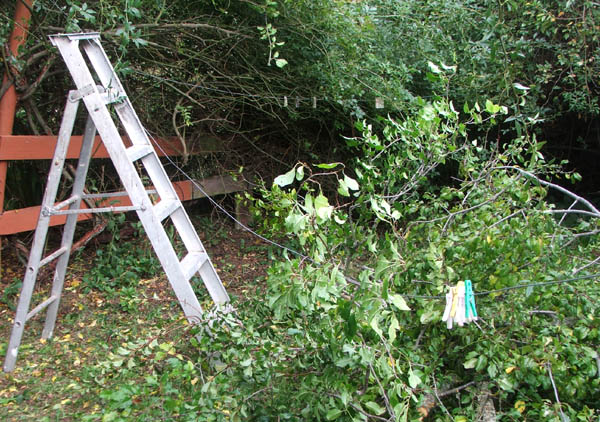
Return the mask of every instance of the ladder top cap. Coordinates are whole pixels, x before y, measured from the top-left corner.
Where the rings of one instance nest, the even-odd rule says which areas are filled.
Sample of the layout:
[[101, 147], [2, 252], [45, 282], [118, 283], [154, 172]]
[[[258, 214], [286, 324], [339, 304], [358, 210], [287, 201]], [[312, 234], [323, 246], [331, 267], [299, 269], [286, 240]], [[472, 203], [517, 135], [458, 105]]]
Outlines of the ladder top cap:
[[67, 39], [71, 41], [85, 39], [100, 39], [100, 32], [88, 32], [86, 33], [74, 33], [54, 34], [49, 36], [51, 43], [55, 44], [57, 39]]

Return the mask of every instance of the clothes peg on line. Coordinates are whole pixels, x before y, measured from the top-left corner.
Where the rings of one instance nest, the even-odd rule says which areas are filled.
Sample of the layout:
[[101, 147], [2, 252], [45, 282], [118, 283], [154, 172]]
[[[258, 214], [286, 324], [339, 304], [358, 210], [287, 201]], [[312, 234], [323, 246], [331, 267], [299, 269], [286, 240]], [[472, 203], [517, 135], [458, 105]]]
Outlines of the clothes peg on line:
[[461, 327], [465, 324], [477, 320], [477, 313], [475, 305], [474, 294], [471, 280], [459, 281], [455, 286], [449, 288], [446, 294], [446, 304], [442, 318], [442, 321], [446, 323], [448, 329], [452, 329], [455, 324]]
[[448, 290], [447, 294], [446, 292], [446, 305], [442, 319], [442, 321], [446, 322], [447, 326], [448, 329], [452, 329], [453, 325], [453, 318], [451, 315], [454, 302], [454, 297], [453, 290], [456, 289], [451, 287]]
[[465, 316], [465, 285], [463, 281], [457, 283], [456, 291], [457, 299], [457, 304], [455, 321], [461, 328], [464, 324], [466, 319]]
[[475, 302], [474, 293], [471, 280], [465, 280], [465, 297], [466, 313], [465, 315], [467, 322], [476, 321], [478, 317], [477, 314]]

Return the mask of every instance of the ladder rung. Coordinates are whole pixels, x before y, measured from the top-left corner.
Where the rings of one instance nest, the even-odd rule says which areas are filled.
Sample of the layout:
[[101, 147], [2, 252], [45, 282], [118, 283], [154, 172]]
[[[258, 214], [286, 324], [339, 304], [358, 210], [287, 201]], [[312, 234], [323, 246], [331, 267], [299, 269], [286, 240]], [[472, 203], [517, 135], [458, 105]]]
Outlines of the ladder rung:
[[69, 249], [65, 246], [63, 246], [52, 253], [42, 260], [40, 261], [39, 266], [40, 267], [41, 267], [47, 264], [60, 256], [64, 253]]
[[154, 207], [155, 212], [160, 221], [162, 221], [168, 217], [174, 212], [181, 207], [181, 202], [177, 200], [171, 199], [163, 199], [156, 205]]
[[51, 214], [56, 211], [58, 211], [72, 204], [81, 198], [79, 195], [75, 194], [66, 200], [57, 204], [56, 204], [48, 209], [49, 214]]
[[208, 259], [207, 253], [202, 252], [189, 252], [183, 259], [180, 263], [186, 280], [191, 279], [195, 274], [202, 266]]
[[49, 297], [49, 298], [42, 302], [29, 312], [26, 317], [25, 321], [27, 321], [30, 319], [49, 305], [53, 302], [59, 297], [55, 295], [53, 295]]
[[151, 145], [134, 145], [126, 149], [129, 158], [132, 162], [136, 161], [148, 155], [153, 153], [155, 151]]

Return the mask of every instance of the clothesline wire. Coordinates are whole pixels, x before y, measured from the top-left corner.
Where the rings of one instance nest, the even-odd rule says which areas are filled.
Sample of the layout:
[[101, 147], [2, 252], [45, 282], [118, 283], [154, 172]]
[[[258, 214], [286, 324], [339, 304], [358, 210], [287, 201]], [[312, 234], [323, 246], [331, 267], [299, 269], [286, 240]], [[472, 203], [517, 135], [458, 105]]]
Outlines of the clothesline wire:
[[253, 230], [235, 217], [229, 212], [210, 195], [206, 191], [203, 187], [179, 166], [166, 152], [147, 129], [143, 128], [154, 145], [162, 152], [164, 156], [175, 169], [188, 180], [218, 209], [222, 212], [229, 218], [245, 230], [265, 242], [295, 255], [304, 260], [307, 260], [312, 263], [316, 262], [309, 257], [291, 248], [281, 244], [262, 235]]
[[[179, 80], [155, 75], [150, 73], [135, 69], [131, 72], [141, 75], [152, 78], [164, 83], [170, 83], [190, 88], [197, 87], [204, 90], [226, 94], [232, 96], [251, 98], [286, 100], [292, 105], [295, 101], [315, 101], [313, 100], [340, 102], [356, 100], [357, 102], [370, 103], [374, 100], [353, 99], [355, 98], [346, 100], [340, 99], [335, 99], [319, 96], [304, 96], [291, 93], [288, 95], [268, 95], [244, 93], [210, 87], [204, 85], [200, 86], [194, 83]], [[418, 96], [421, 98], [435, 98], [434, 94], [427, 96]], [[392, 100], [388, 97], [376, 96], [376, 98], [380, 98], [384, 100]]]
[[[571, 283], [577, 281], [596, 278], [600, 278], [600, 273], [593, 274], [570, 278], [541, 282], [525, 283], [507, 287], [477, 292], [474, 293], [475, 296], [486, 296], [495, 293], [499, 293], [527, 288], [539, 287], [551, 285], [564, 284]], [[401, 296], [419, 299], [431, 299], [440, 300], [445, 299], [445, 296], [437, 295], [421, 295], [401, 294]]]
[[[147, 134], [155, 146], [163, 153], [165, 157], [176, 170], [193, 184], [214, 206], [242, 228], [254, 236], [271, 245], [297, 256], [303, 260], [319, 265], [315, 260], [292, 248], [281, 244], [258, 233], [240, 221], [209, 195], [203, 188], [200, 183], [196, 181], [187, 173], [169, 156], [149, 131], [145, 129]], [[600, 278], [600, 273], [542, 282], [524, 283], [513, 286], [477, 292], [473, 295], [478, 296], [486, 296], [495, 293], [499, 293], [528, 288], [540, 287], [552, 285], [565, 284], [587, 279]], [[404, 297], [417, 299], [438, 300], [445, 299], [445, 296], [437, 295], [425, 295], [399, 294]], [[356, 281], [346, 276], [347, 281], [357, 283]]]

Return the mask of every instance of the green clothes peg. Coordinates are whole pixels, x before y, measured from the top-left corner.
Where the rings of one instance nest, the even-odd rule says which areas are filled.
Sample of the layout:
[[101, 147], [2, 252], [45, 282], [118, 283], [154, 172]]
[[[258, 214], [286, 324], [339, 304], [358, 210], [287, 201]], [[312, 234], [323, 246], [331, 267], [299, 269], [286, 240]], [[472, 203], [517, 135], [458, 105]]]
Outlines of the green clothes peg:
[[477, 313], [475, 303], [475, 299], [471, 280], [465, 280], [465, 305], [466, 311], [465, 316], [467, 321], [476, 320], [477, 318]]

